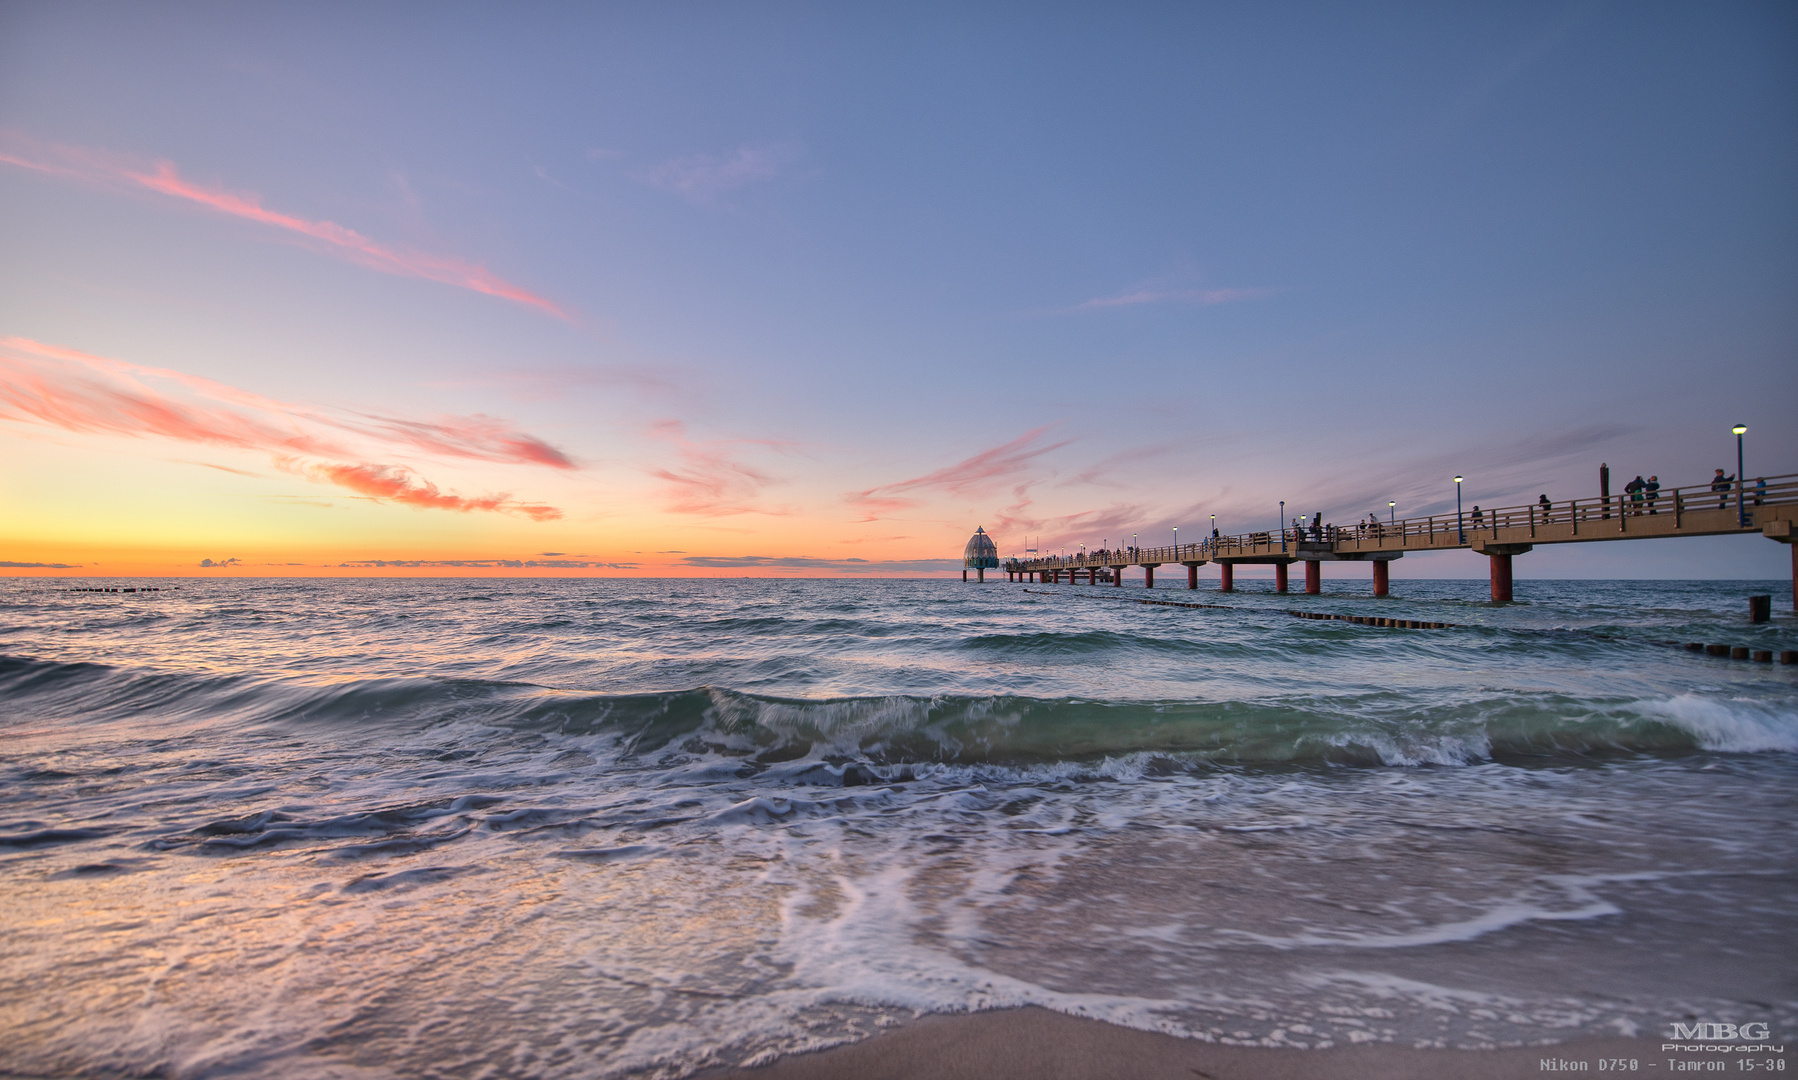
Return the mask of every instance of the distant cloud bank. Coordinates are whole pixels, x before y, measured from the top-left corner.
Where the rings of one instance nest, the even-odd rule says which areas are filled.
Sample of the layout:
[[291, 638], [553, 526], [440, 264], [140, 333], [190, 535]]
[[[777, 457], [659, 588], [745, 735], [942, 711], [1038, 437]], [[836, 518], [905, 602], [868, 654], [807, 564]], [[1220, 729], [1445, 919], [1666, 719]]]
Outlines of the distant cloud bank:
[[745, 556], [688, 556], [680, 561], [682, 565], [698, 568], [721, 569], [791, 569], [825, 571], [852, 574], [863, 573], [886, 574], [898, 572], [936, 572], [962, 568], [962, 562], [958, 559], [883, 560], [843, 559], [826, 559], [798, 556], [777, 557], [749, 555]]
[[634, 563], [624, 563], [566, 560], [479, 559], [471, 560], [393, 560], [370, 559], [348, 561], [337, 564], [342, 568], [538, 568], [562, 569], [597, 568], [628, 570], [640, 568]]

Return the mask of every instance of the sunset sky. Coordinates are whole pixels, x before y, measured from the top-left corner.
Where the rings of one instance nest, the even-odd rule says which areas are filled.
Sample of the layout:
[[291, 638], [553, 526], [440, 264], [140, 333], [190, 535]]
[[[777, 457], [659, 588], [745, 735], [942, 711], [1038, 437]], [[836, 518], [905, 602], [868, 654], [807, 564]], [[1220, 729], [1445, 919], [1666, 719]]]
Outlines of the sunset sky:
[[[1775, 3], [931, 5], [100, 5], [14, 2], [0, 16], [0, 574], [947, 574], [976, 524], [995, 534], [1001, 553], [1184, 537], [1273, 527], [1280, 507], [1333, 520], [1452, 511], [1458, 472], [1471, 506], [1595, 495], [1598, 463], [1672, 487], [1735, 468], [1731, 423], [1747, 423], [1748, 475], [1798, 471], [1798, 5]], [[1788, 551], [1766, 540], [1726, 539], [1586, 545], [1520, 557], [1519, 575], [1784, 577]], [[1483, 576], [1484, 559], [1457, 552], [1402, 561], [1397, 576]]]

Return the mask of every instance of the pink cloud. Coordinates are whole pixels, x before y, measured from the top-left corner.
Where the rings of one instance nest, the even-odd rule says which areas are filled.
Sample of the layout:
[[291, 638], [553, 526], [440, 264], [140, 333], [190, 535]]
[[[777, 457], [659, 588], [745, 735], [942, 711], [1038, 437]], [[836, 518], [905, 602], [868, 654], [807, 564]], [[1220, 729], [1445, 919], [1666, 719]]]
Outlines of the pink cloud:
[[[147, 168], [118, 155], [52, 145], [28, 151], [0, 152], [0, 163], [70, 179], [129, 185], [193, 203], [217, 212], [302, 236], [347, 260], [380, 272], [448, 284], [529, 306], [566, 320], [570, 316], [551, 301], [504, 280], [483, 267], [460, 259], [382, 245], [348, 228], [329, 221], [313, 221], [265, 208], [257, 195], [201, 186], [183, 178], [173, 163], [161, 159]], [[8, 142], [22, 142], [14, 135]]]
[[1002, 510], [995, 520], [994, 533], [1019, 531], [1041, 537], [1045, 552], [1051, 546], [1065, 545], [1071, 547], [1081, 542], [1095, 547], [1104, 540], [1114, 548], [1127, 543], [1132, 528], [1140, 529], [1145, 509], [1139, 505], [1114, 505], [1104, 508], [1042, 518], [1031, 517], [1024, 514], [1027, 504]]
[[559, 509], [546, 505], [515, 502], [507, 493], [471, 499], [440, 491], [436, 485], [417, 477], [404, 467], [366, 463], [315, 463], [301, 466], [294, 470], [376, 499], [424, 508], [469, 512], [477, 510], [514, 512], [539, 521], [560, 519], [563, 515]]
[[385, 453], [417, 451], [504, 464], [524, 464], [571, 470], [575, 465], [561, 451], [494, 418], [482, 416], [427, 422], [375, 416], [341, 420], [319, 410], [293, 406], [186, 373], [141, 366], [16, 337], [0, 337], [0, 419], [49, 426], [70, 432], [157, 437], [185, 443], [221, 446], [266, 453], [283, 469], [376, 498], [415, 506], [462, 511], [486, 510], [516, 513], [542, 520], [561, 516], [556, 508], [518, 502], [505, 495], [468, 498], [444, 492], [403, 466], [368, 463], [364, 449]]
[[845, 500], [865, 513], [864, 521], [876, 520], [882, 515], [919, 504], [907, 494], [936, 490], [959, 496], [978, 496], [1021, 472], [1040, 456], [1072, 443], [1070, 439], [1045, 444], [1040, 442], [1050, 426], [1043, 426], [1031, 430], [1012, 440], [925, 475], [848, 494]]
[[384, 434], [418, 449], [450, 456], [509, 463], [532, 464], [571, 470], [576, 465], [562, 451], [534, 437], [513, 430], [503, 421], [477, 414], [469, 417], [452, 418], [449, 422], [433, 423], [374, 416], [369, 418]]
[[74, 432], [157, 436], [179, 441], [294, 454], [336, 455], [344, 451], [340, 443], [297, 427], [283, 427], [265, 418], [231, 409], [184, 403], [153, 391], [131, 376], [130, 366], [23, 339], [0, 337], [0, 419], [34, 422]]
[[678, 467], [651, 467], [648, 473], [664, 482], [665, 507], [669, 512], [710, 516], [726, 516], [746, 513], [781, 515], [789, 511], [758, 506], [753, 501], [764, 487], [774, 482], [772, 477], [736, 459], [732, 447], [743, 445], [783, 446], [779, 442], [767, 440], [726, 440], [698, 441], [688, 438], [683, 422], [667, 418], [652, 424], [651, 435], [674, 445], [681, 460]]

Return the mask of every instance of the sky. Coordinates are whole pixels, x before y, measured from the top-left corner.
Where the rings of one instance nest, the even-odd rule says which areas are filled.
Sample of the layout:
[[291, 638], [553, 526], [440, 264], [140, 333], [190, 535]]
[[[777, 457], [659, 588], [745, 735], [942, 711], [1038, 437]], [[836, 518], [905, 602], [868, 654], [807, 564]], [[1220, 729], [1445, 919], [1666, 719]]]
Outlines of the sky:
[[[1168, 539], [1273, 528], [1282, 510], [1332, 521], [1452, 512], [1458, 473], [1469, 505], [1595, 496], [1599, 463], [1673, 487], [1735, 470], [1732, 425], [1745, 422], [1748, 475], [1798, 473], [1798, 8], [1789, 3], [1189, 4], [0, 4], [0, 573], [60, 575], [950, 575], [972, 530], [983, 525], [1005, 555]], [[1785, 577], [1789, 552], [1771, 541], [1734, 537], [1545, 547], [1517, 560], [1518, 577]], [[1449, 552], [1401, 560], [1394, 576], [1483, 576], [1484, 559]]]

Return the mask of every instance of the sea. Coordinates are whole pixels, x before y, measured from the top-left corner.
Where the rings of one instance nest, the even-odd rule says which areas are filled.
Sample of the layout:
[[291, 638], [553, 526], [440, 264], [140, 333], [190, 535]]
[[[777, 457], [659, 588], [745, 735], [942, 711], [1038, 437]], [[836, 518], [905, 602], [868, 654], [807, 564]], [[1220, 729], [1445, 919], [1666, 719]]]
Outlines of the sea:
[[[54, 1077], [678, 1077], [859, 1039], [923, 1015], [1033, 1005], [1137, 1028], [1238, 1045], [1485, 1047], [1664, 1032], [1692, 1020], [1768, 1024], [1776, 1040], [1798, 1028], [1798, 667], [1689, 652], [1687, 641], [1798, 650], [1785, 582], [1518, 581], [1512, 605], [1487, 603], [1485, 581], [1398, 580], [1389, 599], [1350, 581], [1311, 597], [1248, 581], [1237, 593], [945, 580], [13, 579], [0, 590], [0, 1069]], [[1445, 624], [1428, 630], [1293, 616], [1296, 611]], [[1774, 595], [1774, 622], [1748, 623], [1749, 594]]]

